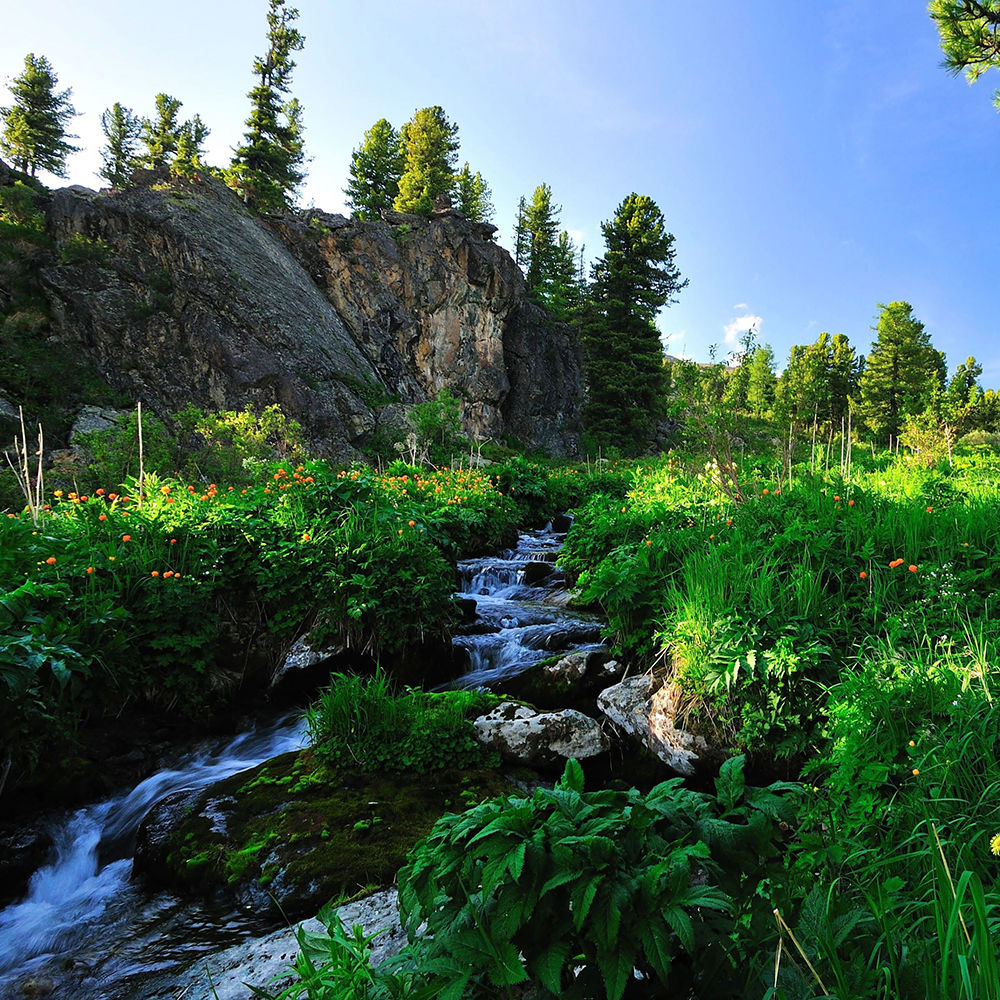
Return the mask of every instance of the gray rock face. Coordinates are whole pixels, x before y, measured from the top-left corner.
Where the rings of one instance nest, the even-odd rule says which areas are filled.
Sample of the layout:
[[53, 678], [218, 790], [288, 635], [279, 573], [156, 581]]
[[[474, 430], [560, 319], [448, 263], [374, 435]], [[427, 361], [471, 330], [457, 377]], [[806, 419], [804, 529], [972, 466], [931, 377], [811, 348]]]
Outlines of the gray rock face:
[[563, 764], [569, 758], [585, 759], [605, 752], [610, 744], [597, 721], [577, 711], [570, 709], [554, 712], [539, 713], [515, 702], [504, 702], [489, 713], [476, 719], [474, 723], [477, 739], [486, 746], [498, 751], [504, 759], [531, 765], [551, 766]]
[[81, 349], [115, 388], [162, 414], [193, 404], [206, 409], [262, 408], [275, 402], [303, 425], [314, 449], [336, 457], [352, 456], [376, 426], [447, 387], [461, 399], [464, 431], [474, 439], [510, 435], [563, 454], [575, 451], [582, 396], [580, 348], [575, 333], [526, 301], [524, 277], [506, 252], [491, 241], [492, 227], [471, 223], [449, 210], [430, 219], [392, 214], [387, 221], [364, 223], [318, 212], [265, 221], [250, 215], [239, 200], [218, 182], [209, 179], [100, 192], [74, 186], [52, 193], [47, 224], [61, 258], [40, 273], [60, 335]]
[[661, 680], [642, 675], [628, 678], [602, 692], [598, 697], [598, 707], [609, 720], [651, 751], [678, 774], [689, 776], [694, 774], [699, 760], [713, 755], [713, 751], [703, 738], [675, 727], [674, 722], [677, 704], [677, 693], [672, 685], [664, 685]]
[[[187, 1000], [249, 1000], [252, 986], [278, 992], [293, 981], [289, 968], [299, 950], [295, 927], [283, 929], [261, 938], [256, 938], [201, 960], [162, 992], [155, 990], [148, 997], [183, 997]], [[398, 953], [407, 941], [399, 922], [396, 890], [387, 890], [340, 907], [337, 912], [346, 930], [360, 924], [367, 935], [379, 933], [372, 946], [371, 959], [375, 965]], [[317, 919], [311, 919], [297, 925], [312, 933], [324, 933], [324, 927]]]
[[64, 336], [76, 339], [114, 386], [162, 412], [172, 412], [190, 403], [209, 409], [261, 408], [277, 401], [291, 417], [302, 417], [312, 437], [334, 454], [351, 454], [350, 444], [374, 426], [374, 416], [361, 394], [383, 388], [380, 376], [356, 346], [337, 313], [273, 233], [251, 216], [232, 194], [213, 181], [191, 187], [139, 188], [99, 194], [76, 186], [53, 193], [47, 224], [58, 246], [78, 249], [71, 261], [43, 269], [42, 278]]

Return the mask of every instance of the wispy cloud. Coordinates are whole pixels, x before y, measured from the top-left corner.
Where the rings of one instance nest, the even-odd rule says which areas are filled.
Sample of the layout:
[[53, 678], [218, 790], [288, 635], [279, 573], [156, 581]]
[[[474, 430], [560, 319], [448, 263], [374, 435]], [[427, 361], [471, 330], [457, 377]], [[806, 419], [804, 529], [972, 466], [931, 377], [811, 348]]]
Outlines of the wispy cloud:
[[745, 333], [752, 328], [759, 331], [763, 322], [762, 317], [751, 312], [746, 304], [734, 307], [735, 310], [743, 310], [740, 315], [736, 316], [723, 327], [725, 344], [731, 347], [736, 347]]

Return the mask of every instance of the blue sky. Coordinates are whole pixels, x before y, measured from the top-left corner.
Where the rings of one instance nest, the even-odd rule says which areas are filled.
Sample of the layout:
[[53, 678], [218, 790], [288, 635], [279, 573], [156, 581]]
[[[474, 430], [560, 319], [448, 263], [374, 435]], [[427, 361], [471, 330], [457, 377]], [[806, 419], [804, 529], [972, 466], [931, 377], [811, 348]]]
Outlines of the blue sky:
[[[690, 285], [660, 319], [669, 351], [707, 361], [710, 344], [723, 356], [752, 321], [782, 361], [793, 343], [809, 343], [822, 331], [845, 333], [867, 352], [880, 301], [908, 300], [952, 366], [972, 353], [985, 364], [984, 385], [1000, 387], [1000, 333], [998, 268], [1000, 121], [990, 97], [1000, 75], [991, 71], [974, 87], [942, 70], [937, 33], [922, 3], [911, 0], [720, 0], [709, 7], [679, 0], [641, 2], [429, 0], [425, 2], [298, 0], [306, 47], [299, 55], [292, 88], [304, 105], [309, 167], [302, 203], [340, 212], [350, 155], [366, 128], [383, 115], [399, 126], [419, 107], [439, 103], [460, 127], [461, 155], [491, 183], [502, 243], [509, 244], [517, 199], [545, 180], [562, 206], [562, 223], [592, 256], [602, 252], [600, 224], [633, 189], [657, 200], [676, 239], [677, 263]], [[223, 164], [242, 131], [252, 56], [264, 47], [265, 0], [180, 0], [158, 5], [117, 0], [38, 0], [6, 5], [0, 45], [0, 78], [16, 76], [28, 51], [47, 55], [83, 116], [74, 124], [85, 150], [70, 160], [70, 181], [97, 187], [100, 112], [116, 100], [147, 114], [157, 90], [172, 93], [212, 128], [208, 159]]]

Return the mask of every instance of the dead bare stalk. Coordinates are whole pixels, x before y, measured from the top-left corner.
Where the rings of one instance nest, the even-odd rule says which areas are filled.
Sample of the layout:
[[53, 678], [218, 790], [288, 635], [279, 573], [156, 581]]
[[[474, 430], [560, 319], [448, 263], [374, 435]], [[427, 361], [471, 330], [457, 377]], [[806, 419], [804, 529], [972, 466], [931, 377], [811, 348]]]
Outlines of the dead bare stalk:
[[14, 442], [15, 460], [12, 460], [10, 455], [5, 449], [4, 456], [14, 474], [20, 489], [25, 498], [34, 525], [38, 524], [44, 493], [43, 468], [43, 430], [40, 423], [38, 429], [37, 470], [35, 480], [32, 484], [23, 408], [19, 406], [19, 413], [21, 432], [20, 438], [15, 434]]

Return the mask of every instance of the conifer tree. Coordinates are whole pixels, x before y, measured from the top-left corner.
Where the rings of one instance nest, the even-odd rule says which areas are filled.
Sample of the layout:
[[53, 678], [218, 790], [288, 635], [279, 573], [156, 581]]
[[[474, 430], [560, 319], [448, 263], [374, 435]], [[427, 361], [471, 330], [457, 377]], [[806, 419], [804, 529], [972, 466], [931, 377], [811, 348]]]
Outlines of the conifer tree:
[[677, 293], [687, 285], [675, 263], [674, 236], [667, 232], [663, 214], [651, 198], [632, 193], [618, 206], [614, 219], [601, 225], [607, 248], [602, 258], [594, 264], [590, 301], [583, 336], [588, 397], [585, 409], [586, 426], [598, 443], [611, 444], [628, 451], [640, 451], [649, 446], [657, 423], [666, 410], [666, 374], [662, 344], [654, 321], [659, 310], [675, 300]]
[[142, 126], [142, 120], [128, 108], [117, 102], [111, 108], [104, 111], [101, 117], [101, 126], [107, 143], [101, 150], [102, 165], [99, 176], [105, 179], [114, 188], [121, 188], [127, 185], [136, 164], [137, 145]]
[[411, 120], [404, 125], [401, 131], [401, 141], [405, 159], [405, 168], [399, 182], [399, 191], [393, 207], [398, 211], [430, 216], [439, 197], [451, 197], [455, 181], [455, 167], [459, 145], [458, 126], [450, 122], [440, 105], [417, 110]]
[[155, 117], [142, 119], [141, 138], [145, 150], [139, 160], [140, 165], [148, 169], [157, 170], [167, 167], [172, 163], [177, 149], [182, 127], [177, 119], [181, 104], [179, 100], [165, 93], [158, 93], [155, 98]]
[[179, 132], [176, 155], [172, 167], [174, 172], [183, 176], [189, 177], [204, 168], [202, 147], [210, 131], [197, 114], [192, 119], [184, 123]]
[[556, 250], [561, 208], [552, 203], [552, 187], [542, 182], [534, 191], [531, 202], [526, 206], [524, 217], [527, 244], [526, 257], [526, 278], [528, 294], [537, 301], [547, 305], [551, 295], [551, 284], [556, 263]]
[[860, 385], [864, 416], [872, 430], [892, 447], [898, 438], [905, 419], [923, 412], [931, 405], [935, 392], [943, 389], [946, 375], [944, 355], [932, 346], [924, 326], [914, 317], [910, 303], [900, 301], [880, 306], [881, 311], [876, 328], [877, 338], [868, 357]]
[[304, 178], [304, 153], [301, 104], [295, 99], [286, 100], [295, 63], [290, 55], [304, 47], [304, 37], [293, 25], [299, 15], [297, 8], [286, 8], [286, 0], [269, 0], [267, 52], [254, 60], [253, 69], [257, 82], [249, 93], [251, 107], [242, 144], [237, 147], [225, 178], [249, 206], [259, 211], [279, 211], [289, 206], [296, 190]]
[[25, 57], [23, 73], [9, 84], [14, 101], [10, 107], [0, 108], [0, 120], [4, 124], [0, 136], [0, 151], [10, 158], [15, 168], [34, 176], [39, 168], [61, 177], [66, 177], [66, 158], [79, 149], [68, 141], [77, 137], [67, 134], [67, 125], [77, 113], [70, 102], [72, 89], [56, 92], [58, 78], [47, 58], [30, 53]]
[[522, 195], [519, 200], [514, 232], [514, 257], [515, 261], [522, 271], [526, 271], [528, 258], [528, 236], [526, 224], [526, 198]]
[[568, 322], [574, 318], [582, 299], [582, 290], [577, 274], [576, 249], [567, 231], [561, 231], [553, 251], [552, 272], [550, 281], [548, 306], [553, 315], [561, 321]]
[[456, 177], [456, 191], [459, 211], [470, 221], [485, 223], [492, 223], [494, 211], [491, 196], [491, 191], [479, 171], [472, 175], [469, 165], [466, 161]]
[[[945, 65], [954, 75], [963, 72], [971, 84], [990, 68], [1000, 68], [1000, 0], [931, 0], [928, 9], [940, 32], [942, 49], [945, 54]], [[994, 92], [994, 102], [1000, 111], [1000, 90]]]
[[378, 219], [383, 211], [391, 210], [399, 191], [399, 181], [403, 171], [404, 161], [399, 135], [386, 119], [382, 118], [366, 131], [361, 146], [353, 151], [349, 172], [348, 185], [344, 192], [353, 215], [362, 220]]

